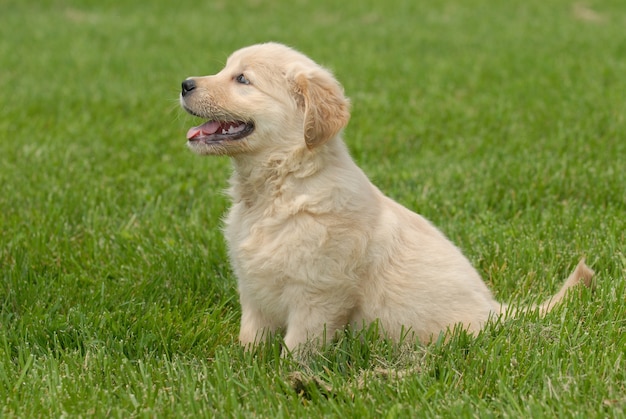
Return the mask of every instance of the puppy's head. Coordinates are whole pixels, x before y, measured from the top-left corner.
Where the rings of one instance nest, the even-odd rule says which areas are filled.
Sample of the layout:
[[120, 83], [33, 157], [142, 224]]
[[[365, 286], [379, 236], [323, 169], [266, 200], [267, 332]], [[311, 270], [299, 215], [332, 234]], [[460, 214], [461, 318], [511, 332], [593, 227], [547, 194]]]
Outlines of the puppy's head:
[[257, 153], [266, 150], [278, 151], [304, 147], [311, 149], [320, 146], [337, 135], [349, 120], [349, 101], [344, 95], [342, 88], [329, 71], [320, 66], [302, 54], [281, 44], [269, 43], [247, 47], [237, 51], [230, 56], [223, 70], [212, 76], [189, 78], [183, 81], [180, 99], [182, 107], [190, 113], [206, 120], [202, 125], [190, 128], [187, 134], [189, 148], [199, 154], [228, 155], [233, 156], [244, 153]]

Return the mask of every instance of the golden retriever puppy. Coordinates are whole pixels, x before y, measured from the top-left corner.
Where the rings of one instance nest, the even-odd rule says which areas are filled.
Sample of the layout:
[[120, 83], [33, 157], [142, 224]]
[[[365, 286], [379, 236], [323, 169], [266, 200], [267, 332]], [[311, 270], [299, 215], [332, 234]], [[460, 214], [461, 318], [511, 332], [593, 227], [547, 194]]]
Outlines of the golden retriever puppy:
[[[350, 157], [341, 134], [349, 119], [349, 103], [341, 86], [330, 72], [299, 52], [280, 44], [268, 43], [243, 48], [230, 55], [224, 69], [212, 76], [187, 78], [182, 84], [181, 103], [184, 110], [208, 121], [187, 131], [188, 146], [199, 155], [229, 155], [234, 166], [229, 190], [232, 206], [225, 221], [225, 235], [233, 268], [237, 277], [242, 313], [239, 341], [244, 345], [253, 345], [269, 333], [284, 329], [285, 346], [291, 351], [307, 341], [320, 342], [348, 325], [359, 328], [376, 321], [387, 336], [398, 339], [407, 331], [414, 333], [422, 342], [427, 342], [451, 326], [459, 324], [471, 332], [478, 331], [492, 315], [504, 313], [507, 307], [494, 300], [490, 291], [464, 255], [430, 222], [387, 197], [373, 185]], [[558, 293], [538, 308], [544, 313], [562, 299], [569, 288], [581, 282], [589, 286], [593, 273], [582, 260]]]

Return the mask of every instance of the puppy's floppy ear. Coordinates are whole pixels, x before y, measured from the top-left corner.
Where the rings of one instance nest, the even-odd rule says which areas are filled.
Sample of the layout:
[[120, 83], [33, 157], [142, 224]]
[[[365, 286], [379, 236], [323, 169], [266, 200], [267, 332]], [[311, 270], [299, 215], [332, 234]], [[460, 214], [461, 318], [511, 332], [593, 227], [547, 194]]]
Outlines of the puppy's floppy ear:
[[311, 149], [320, 145], [337, 135], [342, 128], [346, 126], [350, 118], [349, 105], [349, 100], [345, 97], [341, 86], [328, 71], [321, 69], [314, 70], [297, 74], [294, 79], [296, 93], [299, 97], [299, 102], [304, 106], [304, 136], [307, 147]]

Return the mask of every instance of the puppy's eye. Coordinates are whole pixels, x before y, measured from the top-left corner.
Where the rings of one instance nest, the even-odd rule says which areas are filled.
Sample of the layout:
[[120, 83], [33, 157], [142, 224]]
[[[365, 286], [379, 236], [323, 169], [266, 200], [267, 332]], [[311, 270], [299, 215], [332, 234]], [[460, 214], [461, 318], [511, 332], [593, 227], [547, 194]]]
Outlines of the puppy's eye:
[[239, 74], [235, 79], [238, 83], [248, 85], [250, 84], [250, 81], [243, 75], [245, 74]]

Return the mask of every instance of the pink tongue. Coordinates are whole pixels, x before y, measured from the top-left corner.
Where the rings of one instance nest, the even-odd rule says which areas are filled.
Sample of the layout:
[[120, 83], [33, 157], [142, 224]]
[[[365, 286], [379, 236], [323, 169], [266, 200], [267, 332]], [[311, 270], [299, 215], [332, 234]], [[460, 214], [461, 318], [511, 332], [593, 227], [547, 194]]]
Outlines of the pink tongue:
[[217, 132], [220, 128], [220, 123], [215, 121], [209, 121], [199, 126], [190, 128], [187, 133], [187, 139], [191, 140], [199, 136], [208, 136], [213, 134]]

